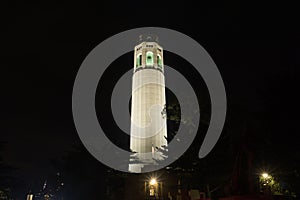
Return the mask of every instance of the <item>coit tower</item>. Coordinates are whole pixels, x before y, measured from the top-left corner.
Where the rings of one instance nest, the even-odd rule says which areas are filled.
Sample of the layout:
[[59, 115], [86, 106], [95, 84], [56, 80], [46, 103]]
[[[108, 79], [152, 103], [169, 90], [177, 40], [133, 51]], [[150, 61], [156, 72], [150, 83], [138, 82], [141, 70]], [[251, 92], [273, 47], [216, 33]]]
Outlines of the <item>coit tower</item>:
[[155, 164], [153, 160], [158, 160], [162, 158], [159, 153], [159, 149], [164, 149], [167, 145], [166, 107], [165, 85], [163, 52], [163, 48], [158, 43], [157, 38], [150, 36], [140, 36], [139, 44], [134, 49], [134, 67], [132, 81], [131, 119], [130, 140], [130, 150], [135, 153], [135, 156], [139, 163], [139, 164], [129, 164], [129, 170], [133, 172], [142, 172], [149, 165]]

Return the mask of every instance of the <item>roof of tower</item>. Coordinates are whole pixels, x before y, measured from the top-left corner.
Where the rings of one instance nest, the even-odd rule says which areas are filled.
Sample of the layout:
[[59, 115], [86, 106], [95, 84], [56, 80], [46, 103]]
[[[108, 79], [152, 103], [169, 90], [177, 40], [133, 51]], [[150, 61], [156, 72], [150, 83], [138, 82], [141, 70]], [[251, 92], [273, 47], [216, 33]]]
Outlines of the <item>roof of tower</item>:
[[143, 34], [139, 36], [138, 43], [145, 42], [154, 42], [158, 43], [159, 41], [159, 39], [157, 35], [149, 34]]

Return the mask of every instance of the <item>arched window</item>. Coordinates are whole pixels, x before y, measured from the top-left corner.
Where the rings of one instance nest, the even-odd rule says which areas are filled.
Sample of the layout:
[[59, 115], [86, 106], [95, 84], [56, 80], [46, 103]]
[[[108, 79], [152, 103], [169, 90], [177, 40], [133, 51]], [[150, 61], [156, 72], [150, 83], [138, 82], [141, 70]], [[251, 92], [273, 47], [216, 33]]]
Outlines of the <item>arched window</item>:
[[137, 55], [136, 60], [136, 67], [138, 67], [142, 65], [142, 54], [141, 53]]
[[160, 55], [158, 53], [157, 58], [157, 63], [158, 67], [162, 67], [162, 60]]
[[146, 65], [149, 66], [153, 66], [154, 63], [153, 52], [149, 51], [147, 52], [146, 53]]

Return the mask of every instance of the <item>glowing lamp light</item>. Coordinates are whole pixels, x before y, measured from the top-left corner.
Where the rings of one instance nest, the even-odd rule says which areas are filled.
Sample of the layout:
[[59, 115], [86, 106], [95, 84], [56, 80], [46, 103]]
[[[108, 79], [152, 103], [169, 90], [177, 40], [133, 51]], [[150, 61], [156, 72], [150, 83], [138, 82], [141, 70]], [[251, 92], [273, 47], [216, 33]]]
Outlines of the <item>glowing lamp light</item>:
[[266, 179], [267, 178], [269, 178], [269, 175], [267, 173], [263, 173], [262, 176], [262, 177]]
[[154, 178], [153, 177], [150, 181], [150, 185], [156, 185], [157, 183], [156, 179]]

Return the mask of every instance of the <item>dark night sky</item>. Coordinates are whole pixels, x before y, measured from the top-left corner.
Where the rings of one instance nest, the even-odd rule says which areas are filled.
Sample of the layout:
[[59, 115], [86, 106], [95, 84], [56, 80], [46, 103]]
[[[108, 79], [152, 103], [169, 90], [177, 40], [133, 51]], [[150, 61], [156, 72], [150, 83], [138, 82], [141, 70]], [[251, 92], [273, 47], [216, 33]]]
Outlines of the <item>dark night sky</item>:
[[[0, 155], [6, 164], [18, 168], [12, 174], [22, 180], [32, 177], [31, 183], [41, 181], [52, 171], [51, 160], [59, 158], [75, 144], [80, 143], [73, 123], [71, 105], [72, 88], [77, 71], [86, 55], [103, 40], [122, 31], [137, 27], [156, 26], [169, 28], [180, 31], [198, 41], [209, 53], [216, 63], [223, 77], [228, 97], [228, 116], [225, 129], [233, 131], [238, 130], [245, 123], [258, 138], [254, 142], [260, 141], [266, 145], [266, 163], [279, 164], [285, 162], [299, 167], [299, 148], [297, 124], [299, 120], [296, 108], [299, 101], [296, 95], [299, 91], [297, 83], [300, 62], [299, 55], [299, 32], [296, 15], [293, 10], [282, 5], [267, 5], [227, 1], [227, 3], [201, 3], [197, 5], [186, 2], [171, 2], [160, 5], [160, 1], [142, 1], [132, 0], [106, 4], [102, 3], [47, 1], [28, 3], [24, 1], [8, 3], [3, 15], [1, 47], [2, 51], [1, 78], [1, 117], [0, 140], [6, 143]], [[196, 84], [200, 77], [186, 73], [189, 79]], [[126, 66], [129, 67], [131, 61], [127, 60]]]

